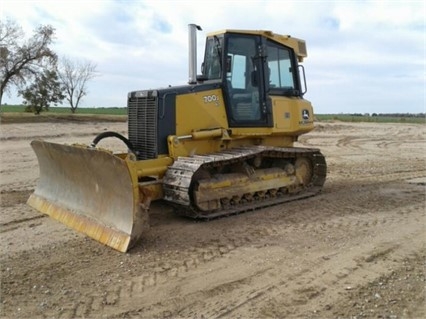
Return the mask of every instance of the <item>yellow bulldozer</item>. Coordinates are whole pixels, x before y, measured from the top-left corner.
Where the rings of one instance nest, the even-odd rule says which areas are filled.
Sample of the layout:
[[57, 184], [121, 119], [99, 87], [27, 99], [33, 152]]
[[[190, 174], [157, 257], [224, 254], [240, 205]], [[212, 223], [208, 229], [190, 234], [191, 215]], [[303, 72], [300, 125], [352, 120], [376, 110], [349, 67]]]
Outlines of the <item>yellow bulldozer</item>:
[[[149, 208], [152, 201], [161, 199], [173, 206], [176, 213], [198, 219], [208, 219], [273, 205], [314, 195], [321, 191], [326, 178], [326, 160], [318, 149], [294, 147], [297, 137], [314, 129], [314, 117], [311, 103], [302, 97], [306, 92], [305, 72], [301, 63], [307, 55], [305, 40], [261, 30], [225, 30], [207, 34], [204, 58], [201, 68], [201, 74], [197, 75], [197, 30], [202, 30], [198, 25], [189, 24], [189, 77], [187, 85], [129, 92], [127, 98], [128, 120], [128, 138], [116, 132], [104, 132], [95, 137], [92, 143], [87, 145], [76, 144], [66, 145], [37, 140], [30, 142], [38, 158], [40, 174], [35, 191], [27, 201], [30, 206], [114, 249], [125, 252], [135, 244], [149, 227]], [[119, 154], [96, 146], [103, 138], [117, 138], [127, 145], [128, 152]]]

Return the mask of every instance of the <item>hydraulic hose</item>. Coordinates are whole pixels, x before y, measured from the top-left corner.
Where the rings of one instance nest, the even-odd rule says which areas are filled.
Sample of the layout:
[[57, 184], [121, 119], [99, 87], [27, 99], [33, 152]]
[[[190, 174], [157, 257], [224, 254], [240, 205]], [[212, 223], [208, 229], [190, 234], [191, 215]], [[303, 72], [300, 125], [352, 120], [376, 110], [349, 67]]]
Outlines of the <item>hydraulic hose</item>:
[[111, 131], [107, 131], [97, 135], [92, 142], [90, 146], [92, 147], [96, 147], [97, 144], [103, 139], [109, 137], [114, 137], [119, 139], [125, 143], [129, 150], [133, 152], [133, 146], [132, 144], [127, 138], [120, 134], [116, 132]]

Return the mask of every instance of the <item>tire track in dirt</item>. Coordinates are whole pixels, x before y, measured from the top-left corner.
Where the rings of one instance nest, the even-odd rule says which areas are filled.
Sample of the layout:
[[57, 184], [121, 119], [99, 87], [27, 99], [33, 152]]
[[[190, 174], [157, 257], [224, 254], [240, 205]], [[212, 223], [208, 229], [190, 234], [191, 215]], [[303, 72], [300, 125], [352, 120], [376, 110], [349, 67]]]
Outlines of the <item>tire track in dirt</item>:
[[[26, 193], [30, 194], [33, 192], [37, 182], [38, 178], [33, 178], [35, 179], [27, 180], [26, 182], [22, 182], [18, 181], [1, 187], [0, 194], [0, 198], [4, 197], [1, 194], [2, 194], [14, 192]], [[31, 195], [28, 195], [27, 200], [28, 198]]]
[[[255, 303], [253, 298], [246, 298], [248, 295], [244, 296], [237, 302], [229, 303], [225, 312], [211, 317], [219, 318], [238, 315], [238, 311], [242, 306], [249, 307], [249, 303], [253, 303], [253, 308], [252, 312], [255, 313], [257, 306], [265, 301], [270, 300], [271, 295], [276, 295], [276, 308], [280, 310], [275, 313], [271, 312], [271, 302], [267, 303], [263, 310], [262, 316], [282, 317], [291, 314], [298, 313], [293, 309], [309, 303], [314, 299], [323, 298], [325, 299], [330, 298], [330, 293], [325, 294], [326, 287], [345, 286], [348, 282], [359, 285], [363, 282], [367, 282], [376, 276], [379, 271], [376, 272], [371, 265], [375, 266], [383, 259], [387, 259], [392, 258], [395, 265], [411, 254], [415, 254], [418, 248], [422, 246], [421, 240], [419, 240], [422, 229], [419, 225], [417, 232], [403, 234], [402, 238], [393, 239], [391, 243], [386, 238], [382, 246], [376, 247], [370, 243], [364, 244], [366, 249], [357, 247], [357, 254], [350, 258], [346, 258], [345, 254], [328, 257], [321, 259], [326, 260], [323, 266], [317, 267], [323, 260], [318, 261], [283, 280], [277, 285], [273, 284], [274, 280], [270, 281], [270, 285], [265, 285], [263, 289], [255, 291], [249, 291], [251, 296], [256, 296]], [[398, 227], [404, 227], [404, 224], [412, 223], [412, 221], [407, 222], [407, 218], [403, 223], [400, 219], [396, 219], [391, 222]], [[400, 242], [407, 242], [408, 238], [408, 242], [415, 241], [417, 245], [406, 247], [408, 246], [401, 247]], [[331, 263], [341, 265], [337, 271], [330, 271], [329, 264]], [[415, 206], [408, 209], [408, 212], [418, 212], [418, 207]], [[211, 307], [213, 311], [211, 315], [217, 310], [217, 306]], [[366, 227], [370, 228], [374, 228], [374, 222]], [[282, 313], [283, 308], [288, 308], [287, 312]], [[353, 289], [349, 285], [345, 289]], [[283, 307], [283, 303], [287, 303], [286, 307]], [[250, 310], [243, 313], [250, 313]], [[267, 281], [262, 278], [262, 282]], [[257, 313], [254, 318], [258, 317]], [[204, 305], [204, 308], [209, 308]]]
[[[139, 300], [159, 286], [163, 286], [169, 282], [177, 281], [200, 268], [204, 268], [219, 259], [225, 258], [234, 252], [245, 247], [260, 244], [266, 237], [269, 242], [274, 237], [286, 237], [298, 233], [302, 235], [306, 233], [320, 233], [329, 232], [331, 228], [334, 236], [345, 236], [348, 228], [358, 228], [357, 233], [376, 228], [379, 225], [385, 224], [389, 227], [393, 225], [399, 225], [406, 220], [406, 216], [424, 208], [424, 204], [420, 200], [421, 189], [412, 190], [412, 200], [416, 203], [409, 207], [402, 207], [398, 214], [387, 215], [386, 210], [389, 206], [380, 207], [381, 200], [368, 200], [373, 189], [378, 187], [374, 185], [360, 190], [355, 187], [343, 190], [341, 194], [326, 194], [325, 198], [315, 197], [308, 201], [299, 203], [300, 214], [295, 213], [289, 217], [282, 215], [282, 219], [275, 218], [280, 214], [279, 208], [275, 208], [268, 211], [265, 221], [252, 227], [244, 227], [244, 232], [234, 231], [225, 232], [219, 242], [191, 250], [190, 254], [179, 263], [170, 262], [166, 265], [119, 283], [108, 289], [101, 295], [85, 295], [85, 302], [64, 307], [59, 314], [61, 318], [88, 317], [95, 313], [108, 313], [115, 308], [123, 308], [134, 307], [129, 300]], [[244, 296], [234, 302], [236, 309], [244, 304], [249, 300], [259, 298], [268, 291], [277, 288], [267, 284], [264, 291], [239, 291], [238, 295]], [[323, 293], [312, 287], [305, 292], [308, 296]], [[312, 212], [309, 208], [317, 205], [321, 208], [319, 213]], [[363, 201], [366, 207], [353, 210], [356, 204]], [[390, 199], [393, 195], [394, 185], [384, 185], [392, 190], [387, 195]], [[349, 275], [344, 272], [335, 275], [340, 280]], [[379, 210], [375, 213], [368, 212], [367, 205]], [[301, 295], [303, 291], [299, 288], [293, 291], [296, 296]], [[309, 269], [303, 269], [295, 278], [303, 275]], [[334, 259], [334, 255], [326, 256], [324, 260]], [[339, 196], [339, 203], [334, 203], [332, 199]], [[46, 312], [46, 316], [57, 314], [56, 312]], [[263, 212], [256, 212], [251, 215], [261, 215]], [[349, 267], [349, 272], [354, 271]], [[299, 206], [294, 203], [290, 205]], [[297, 299], [293, 302], [297, 304]], [[300, 283], [304, 286], [305, 282]], [[217, 307], [214, 308], [217, 313]]]
[[[10, 191], [4, 190], [0, 192], [0, 206], [2, 211], [0, 221], [0, 231], [3, 235], [3, 240], [5, 240], [4, 235], [8, 232], [23, 227], [33, 227], [37, 225], [33, 222], [46, 216], [36, 212], [26, 205], [26, 202], [32, 191], [33, 190], [14, 190]], [[28, 223], [28, 226], [24, 225]]]
[[[326, 310], [311, 318], [337, 317], [346, 318], [362, 317], [401, 318], [426, 318], [425, 295], [425, 286], [426, 276], [424, 267], [424, 263], [426, 256], [425, 250], [414, 253], [401, 261], [398, 266], [389, 273], [384, 274], [377, 278], [355, 289], [347, 290], [333, 305], [328, 306]], [[410, 306], [401, 308], [400, 304], [404, 304], [404, 300], [410, 300]]]
[[25, 203], [32, 192], [32, 190], [4, 190], [0, 191], [0, 207], [8, 207], [13, 206], [17, 204], [23, 204]]
[[368, 150], [371, 155], [371, 151], [381, 151], [391, 149], [396, 149], [402, 147], [413, 147], [409, 144], [417, 145], [419, 140], [423, 140], [425, 139], [422, 135], [418, 134], [410, 127], [400, 128], [390, 127], [386, 125], [383, 125], [383, 129], [375, 137], [355, 136], [358, 133], [357, 126], [351, 125], [343, 125], [338, 129], [346, 136], [339, 138], [334, 134], [330, 136], [329, 131], [335, 131], [338, 126], [332, 125], [317, 125], [317, 128], [310, 134], [301, 138], [302, 144], [317, 145], [319, 144], [311, 141], [311, 140], [320, 138], [321, 139], [327, 138], [329, 141], [334, 140], [330, 146], [332, 145], [342, 150], [360, 150], [358, 151]]
[[[349, 188], [340, 188], [340, 192], [345, 192], [345, 197], [335, 201], [336, 195], [339, 191], [333, 187], [331, 190], [326, 190], [319, 196], [315, 197], [299, 202], [294, 202], [287, 205], [270, 207], [268, 212], [278, 214], [282, 213], [286, 215], [281, 220], [274, 220], [272, 225], [268, 226], [269, 232], [276, 227], [280, 227], [284, 225], [290, 226], [294, 229], [326, 231], [330, 228], [349, 227], [355, 227], [363, 225], [367, 223], [383, 224], [390, 222], [390, 218], [405, 218], [405, 214], [401, 213], [400, 215], [379, 219], [377, 212], [386, 211], [400, 207], [403, 209], [408, 201], [420, 209], [425, 206], [422, 200], [424, 196], [424, 187], [421, 185], [411, 185], [405, 182], [398, 183], [393, 182], [367, 183], [363, 183], [359, 185], [354, 184]], [[298, 209], [304, 210], [304, 214], [298, 214]], [[401, 201], [401, 193], [403, 193], [404, 201]], [[308, 209], [311, 207], [316, 207], [319, 209]], [[375, 220], [369, 217], [375, 217]]]
[[[340, 294], [355, 287], [360, 286], [377, 278], [379, 274], [383, 274], [383, 267], [389, 266], [389, 259], [395, 268], [406, 257], [416, 253], [422, 245], [420, 235], [423, 228], [418, 224], [415, 233], [406, 232], [393, 237], [392, 241], [387, 240], [389, 232], [380, 235], [378, 248], [371, 242], [363, 242], [350, 250], [341, 250], [340, 253], [326, 258], [318, 256], [314, 258], [310, 257], [301, 266], [299, 270], [291, 271], [280, 269], [276, 267], [269, 268], [242, 276], [237, 275], [231, 280], [221, 283], [208, 290], [195, 290], [184, 296], [174, 297], [168, 301], [159, 301], [148, 306], [111, 316], [113, 318], [137, 318], [141, 316], [152, 317], [168, 317], [196, 318], [200, 317], [215, 318], [239, 317], [239, 313], [250, 314], [247, 318], [296, 316], [297, 317], [308, 317], [327, 309], [332, 301], [338, 299]], [[393, 228], [414, 223], [407, 218], [403, 224], [394, 224]], [[215, 275], [219, 278], [224, 278], [224, 273], [204, 276], [211, 276]], [[325, 287], [340, 287], [332, 291]], [[339, 265], [338, 269], [333, 269], [332, 265]], [[193, 276], [200, 276], [203, 274], [197, 273]], [[211, 266], [216, 270], [220, 268]], [[226, 272], [226, 268], [220, 270]], [[400, 242], [406, 243], [401, 246]]]
[[[41, 215], [37, 216], [19, 219], [4, 223], [0, 223], [0, 233], [4, 233], [3, 234], [7, 232], [12, 231], [21, 227], [23, 227], [22, 224], [25, 223], [32, 222], [39, 219], [47, 217], [44, 215]], [[31, 223], [28, 227], [34, 227], [40, 224]]]
[[[386, 136], [375, 138], [370, 138], [351, 136], [346, 136], [337, 140], [335, 146], [341, 149], [356, 149], [361, 151], [364, 150], [374, 151], [378, 152], [392, 148], [395, 149], [405, 145], [410, 144], [409, 140], [415, 137], [411, 136], [407, 136], [408, 143], [405, 139], [403, 140], [389, 140], [388, 136]], [[411, 143], [416, 144], [419, 142], [414, 143], [412, 141]]]
[[85, 302], [62, 307], [58, 314], [55, 310], [51, 314], [47, 311], [42, 315], [45, 318], [58, 315], [59, 318], [68, 318], [89, 317], [99, 313], [104, 313], [104, 309], [119, 307], [128, 300], [136, 300], [145, 294], [149, 294], [150, 290], [171, 280], [179, 278], [202, 265], [209, 263], [219, 258], [223, 258], [232, 251], [243, 245], [246, 241], [243, 239], [224, 239], [222, 243], [212, 244], [199, 248], [191, 249], [191, 253], [181, 262], [175, 263], [169, 262], [162, 266], [157, 266], [154, 271], [149, 271], [141, 275], [133, 277], [108, 289], [101, 294], [88, 295], [84, 297]]

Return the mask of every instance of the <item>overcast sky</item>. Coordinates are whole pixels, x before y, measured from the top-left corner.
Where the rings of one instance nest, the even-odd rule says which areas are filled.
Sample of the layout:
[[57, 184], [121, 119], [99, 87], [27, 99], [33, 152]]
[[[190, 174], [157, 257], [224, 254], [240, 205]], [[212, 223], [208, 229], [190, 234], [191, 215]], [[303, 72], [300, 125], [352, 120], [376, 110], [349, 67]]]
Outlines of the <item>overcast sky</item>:
[[[206, 33], [223, 29], [261, 29], [294, 36], [306, 40], [308, 56], [304, 63], [308, 85], [308, 93], [304, 96], [311, 101], [317, 113], [414, 113], [425, 112], [425, 1], [261, 1], [239, 0], [234, 1], [132, 0], [58, 0], [48, 1], [0, 0], [1, 20], [9, 18], [18, 21], [29, 38], [36, 26], [50, 24], [55, 28], [57, 37], [53, 48], [59, 56], [66, 56], [72, 59], [86, 59], [96, 64], [99, 75], [88, 83], [89, 93], [81, 103], [81, 107], [126, 107], [127, 92], [135, 90], [186, 84], [188, 79], [188, 40], [187, 25], [194, 22], [204, 28], [198, 35], [198, 67], [202, 61]], [[10, 104], [21, 103], [22, 99], [13, 94], [3, 97], [3, 102]]]

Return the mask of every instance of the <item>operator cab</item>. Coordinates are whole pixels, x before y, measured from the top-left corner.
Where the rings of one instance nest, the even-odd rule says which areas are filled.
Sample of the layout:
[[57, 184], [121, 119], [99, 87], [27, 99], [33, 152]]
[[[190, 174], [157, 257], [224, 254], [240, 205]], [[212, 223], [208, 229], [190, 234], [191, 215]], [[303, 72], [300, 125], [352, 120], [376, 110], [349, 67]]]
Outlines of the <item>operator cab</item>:
[[[225, 31], [225, 32], [209, 35], [206, 40], [206, 45], [204, 61], [202, 68], [202, 75], [197, 79], [206, 82], [221, 82], [226, 106], [226, 110], [230, 127], [269, 127], [273, 126], [271, 96], [275, 95], [280, 96], [302, 98], [303, 94], [298, 69], [298, 59], [293, 48], [271, 39], [274, 35], [268, 31], [255, 31], [251, 32], [235, 31]], [[287, 39], [285, 35], [279, 38]]]

